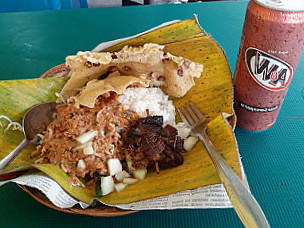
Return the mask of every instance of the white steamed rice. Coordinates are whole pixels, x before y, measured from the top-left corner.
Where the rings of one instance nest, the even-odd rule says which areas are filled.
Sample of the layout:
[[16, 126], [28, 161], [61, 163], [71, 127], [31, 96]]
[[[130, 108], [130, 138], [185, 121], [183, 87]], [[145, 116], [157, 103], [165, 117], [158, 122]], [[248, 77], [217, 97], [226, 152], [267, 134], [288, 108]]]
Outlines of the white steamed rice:
[[148, 109], [151, 116], [155, 115], [159, 115], [163, 116], [164, 125], [169, 124], [177, 128], [178, 130], [178, 134], [183, 138], [187, 138], [190, 132], [190, 130], [184, 123], [180, 123], [176, 124], [175, 119], [175, 108], [173, 103], [165, 93], [159, 88], [127, 88], [124, 92], [119, 98], [119, 102], [121, 102], [126, 108], [136, 112], [142, 117], [146, 117], [147, 115], [146, 109]]
[[142, 117], [146, 117], [147, 115], [146, 110], [148, 109], [151, 116], [155, 115], [159, 115], [163, 116], [164, 125], [168, 124], [175, 125], [175, 108], [172, 101], [168, 99], [168, 96], [164, 94], [160, 88], [129, 88], [124, 91], [123, 95], [119, 97], [119, 101], [127, 108], [136, 112]]

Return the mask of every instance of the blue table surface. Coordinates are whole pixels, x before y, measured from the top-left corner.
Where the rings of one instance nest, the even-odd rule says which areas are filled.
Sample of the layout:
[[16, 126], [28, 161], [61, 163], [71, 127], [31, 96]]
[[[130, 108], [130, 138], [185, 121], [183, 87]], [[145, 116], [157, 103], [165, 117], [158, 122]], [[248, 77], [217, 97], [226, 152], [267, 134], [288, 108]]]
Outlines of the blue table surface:
[[[75, 54], [79, 50], [90, 50], [101, 42], [132, 35], [143, 31], [167, 21], [178, 19], [187, 19], [196, 14], [202, 27], [221, 45], [227, 56], [232, 72], [234, 71], [244, 18], [248, 1], [225, 1], [215, 2], [194, 3], [175, 5], [162, 5], [107, 8], [45, 11], [26, 13], [8, 13], [0, 14], [0, 80], [31, 78], [37, 77], [54, 66], [63, 63], [67, 55]], [[259, 132], [250, 132], [236, 127], [235, 131], [240, 153], [251, 190], [263, 209], [272, 227], [304, 227], [304, 199], [302, 192], [304, 185], [304, 80], [302, 80], [304, 72], [303, 54], [282, 107], [276, 124], [267, 131]], [[148, 211], [143, 211], [126, 216], [107, 218], [68, 214], [51, 209], [37, 202], [14, 184], [8, 184], [0, 188], [0, 227], [131, 227], [243, 227], [241, 223], [233, 209], [207, 209]]]

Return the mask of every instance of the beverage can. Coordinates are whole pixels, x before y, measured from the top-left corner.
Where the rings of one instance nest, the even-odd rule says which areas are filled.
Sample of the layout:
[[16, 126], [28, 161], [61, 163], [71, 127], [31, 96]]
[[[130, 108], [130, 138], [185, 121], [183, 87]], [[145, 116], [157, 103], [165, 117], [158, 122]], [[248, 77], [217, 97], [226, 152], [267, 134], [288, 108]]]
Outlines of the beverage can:
[[234, 75], [234, 107], [237, 117], [237, 125], [244, 129], [256, 131], [267, 129], [272, 126], [275, 122], [302, 52], [304, 44], [304, 0], [251, 0], [248, 4], [242, 34], [236, 67]]

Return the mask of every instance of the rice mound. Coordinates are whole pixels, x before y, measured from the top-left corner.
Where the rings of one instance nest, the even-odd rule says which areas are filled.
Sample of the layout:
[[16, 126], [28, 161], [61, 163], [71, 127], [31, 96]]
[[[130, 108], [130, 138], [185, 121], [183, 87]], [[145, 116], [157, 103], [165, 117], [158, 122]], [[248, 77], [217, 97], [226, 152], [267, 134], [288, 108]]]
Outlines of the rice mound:
[[119, 102], [121, 102], [126, 108], [136, 112], [142, 117], [148, 116], [146, 111], [148, 108], [150, 116], [156, 115], [163, 116], [164, 125], [169, 124], [175, 127], [175, 108], [172, 100], [167, 99], [170, 98], [165, 94], [163, 92], [160, 88], [127, 88], [119, 98]]
[[163, 116], [163, 124], [164, 126], [168, 124], [175, 127], [178, 131], [178, 135], [184, 139], [188, 137], [190, 133], [190, 128], [182, 122], [176, 124], [175, 119], [175, 107], [172, 100], [169, 100], [169, 96], [164, 93], [161, 89], [157, 87], [149, 88], [143, 88], [141, 87], [137, 88], [127, 88], [119, 98], [119, 102], [123, 104], [125, 108], [134, 111], [142, 117], [148, 116], [146, 111], [148, 108], [150, 116], [156, 115]]

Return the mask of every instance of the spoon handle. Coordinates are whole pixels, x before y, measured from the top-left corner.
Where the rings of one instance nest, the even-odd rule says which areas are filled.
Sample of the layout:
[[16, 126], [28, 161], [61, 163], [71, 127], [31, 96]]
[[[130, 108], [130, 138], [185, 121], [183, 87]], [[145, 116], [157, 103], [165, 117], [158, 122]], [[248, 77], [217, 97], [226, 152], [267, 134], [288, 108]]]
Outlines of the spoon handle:
[[14, 150], [0, 161], [0, 174], [2, 174], [5, 168], [20, 154], [23, 149], [25, 149], [30, 142], [30, 141], [25, 138]]

